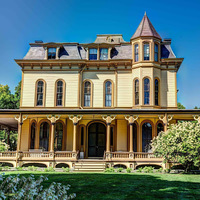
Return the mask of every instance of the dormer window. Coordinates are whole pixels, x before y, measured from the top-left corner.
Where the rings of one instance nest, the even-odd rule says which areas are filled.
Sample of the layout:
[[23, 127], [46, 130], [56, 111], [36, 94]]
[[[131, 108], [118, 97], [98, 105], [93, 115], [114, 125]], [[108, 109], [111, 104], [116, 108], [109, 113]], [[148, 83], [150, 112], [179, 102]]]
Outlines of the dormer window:
[[48, 59], [56, 59], [56, 48], [48, 48]]
[[147, 42], [146, 45], [145, 43], [143, 47], [144, 49], [144, 60], [149, 60], [150, 58], [149, 44]]
[[91, 49], [89, 49], [89, 60], [97, 60], [97, 49], [93, 48]]
[[108, 49], [106, 48], [101, 48], [100, 51], [100, 60], [107, 60], [108, 58]]

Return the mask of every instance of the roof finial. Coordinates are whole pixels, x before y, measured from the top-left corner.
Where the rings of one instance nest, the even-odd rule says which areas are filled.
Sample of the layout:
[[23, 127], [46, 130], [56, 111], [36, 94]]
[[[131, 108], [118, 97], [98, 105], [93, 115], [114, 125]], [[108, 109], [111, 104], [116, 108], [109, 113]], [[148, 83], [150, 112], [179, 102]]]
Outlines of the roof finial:
[[146, 16], [146, 10], [144, 15]]

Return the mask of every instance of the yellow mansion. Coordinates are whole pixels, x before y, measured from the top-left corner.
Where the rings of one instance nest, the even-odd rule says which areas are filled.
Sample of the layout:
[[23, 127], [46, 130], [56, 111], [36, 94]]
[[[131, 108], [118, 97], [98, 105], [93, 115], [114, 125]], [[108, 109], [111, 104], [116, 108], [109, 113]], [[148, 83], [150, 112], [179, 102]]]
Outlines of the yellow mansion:
[[135, 168], [140, 165], [154, 164], [165, 167], [162, 162], [162, 158], [155, 158], [149, 146], [150, 141], [162, 130], [166, 131], [169, 123], [175, 123], [179, 120], [200, 120], [198, 111], [192, 110], [177, 110], [177, 73], [184, 58], [177, 58], [171, 48], [171, 39], [162, 39], [153, 26], [146, 14], [145, 14], [136, 31], [127, 43], [121, 34], [98, 35], [94, 43], [45, 43], [38, 41], [30, 44], [30, 49], [23, 59], [14, 60], [22, 69], [22, 83], [20, 109], [16, 110], [0, 110], [0, 124], [6, 124], [14, 129], [18, 128], [18, 142], [17, 151], [0, 153], [0, 162], [7, 162], [17, 166], [37, 165], [44, 166], [68, 166], [75, 170], [101, 170], [107, 166], [123, 165], [127, 167]]

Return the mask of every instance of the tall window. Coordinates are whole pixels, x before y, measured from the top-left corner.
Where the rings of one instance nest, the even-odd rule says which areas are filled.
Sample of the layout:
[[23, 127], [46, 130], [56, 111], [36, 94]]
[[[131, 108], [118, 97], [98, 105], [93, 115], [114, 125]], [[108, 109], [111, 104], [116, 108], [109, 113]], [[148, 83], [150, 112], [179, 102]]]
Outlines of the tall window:
[[139, 80], [137, 80], [139, 79], [135, 80], [135, 105], [138, 105], [139, 103]]
[[61, 122], [57, 122], [59, 123], [56, 123], [55, 130], [55, 142], [54, 147], [55, 145], [55, 150], [60, 151], [62, 151], [62, 147], [63, 135], [63, 124]]
[[35, 136], [36, 128], [36, 124], [34, 121], [31, 125], [31, 136], [30, 145], [30, 149], [34, 149], [35, 147]]
[[93, 48], [91, 49], [89, 49], [89, 60], [97, 60], [97, 49]]
[[86, 107], [90, 107], [91, 105], [91, 83], [88, 81], [87, 80], [84, 84], [84, 106]]
[[100, 51], [100, 60], [107, 60], [108, 58], [108, 49], [106, 48], [101, 48]]
[[44, 81], [38, 81], [37, 84], [37, 100], [36, 105], [39, 106], [43, 106], [44, 100]]
[[157, 135], [162, 131], [164, 131], [164, 127], [162, 123], [158, 123], [157, 126]]
[[48, 48], [48, 59], [56, 59], [56, 48]]
[[40, 126], [40, 138], [39, 145], [40, 149], [43, 149], [44, 151], [48, 151], [49, 145], [49, 133], [50, 127], [48, 123], [47, 122], [43, 122]]
[[139, 47], [137, 43], [135, 46], [135, 50], [134, 48], [135, 52], [135, 62], [138, 62], [139, 60]]
[[152, 139], [152, 126], [151, 124], [147, 122], [148, 123], [144, 123], [142, 127], [142, 152], [148, 152], [150, 149], [150, 143]]
[[154, 59], [157, 63], [158, 61], [158, 44], [155, 44], [154, 51]]
[[137, 126], [135, 122], [133, 125], [133, 151], [136, 152], [137, 152]]
[[144, 105], [146, 105], [150, 104], [150, 82], [148, 78], [145, 78], [144, 81]]
[[108, 80], [105, 84], [105, 107], [111, 107], [112, 105], [112, 83], [109, 81]]
[[63, 85], [64, 85], [63, 81], [59, 80], [58, 82], [57, 80], [56, 87], [56, 106], [63, 106]]
[[155, 105], [159, 105], [159, 83], [158, 79], [155, 79]]
[[144, 60], [149, 60], [150, 57], [149, 44], [144, 44]]

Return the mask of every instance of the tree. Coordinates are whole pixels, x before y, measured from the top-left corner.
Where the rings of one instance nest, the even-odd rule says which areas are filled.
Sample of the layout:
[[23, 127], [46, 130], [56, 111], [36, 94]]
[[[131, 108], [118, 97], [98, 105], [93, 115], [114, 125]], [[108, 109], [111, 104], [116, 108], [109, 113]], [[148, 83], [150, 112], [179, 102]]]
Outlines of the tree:
[[177, 104], [178, 109], [186, 109], [185, 106], [183, 106], [180, 102], [178, 103]]
[[15, 92], [16, 93], [12, 94], [8, 85], [1, 85], [0, 83], [0, 109], [15, 109], [19, 108], [20, 103], [20, 99], [21, 93], [20, 95], [21, 87], [21, 80], [15, 88]]
[[200, 107], [195, 106], [194, 109], [200, 109]]
[[200, 124], [196, 122], [190, 122], [184, 121], [186, 122], [179, 122], [176, 124], [172, 124], [169, 129], [165, 132], [160, 132], [160, 133], [157, 137], [152, 140], [152, 146], [153, 152], [156, 156], [160, 156], [163, 157], [165, 162], [169, 161], [182, 164], [186, 172], [187, 172], [193, 167], [199, 167], [200, 163]]

